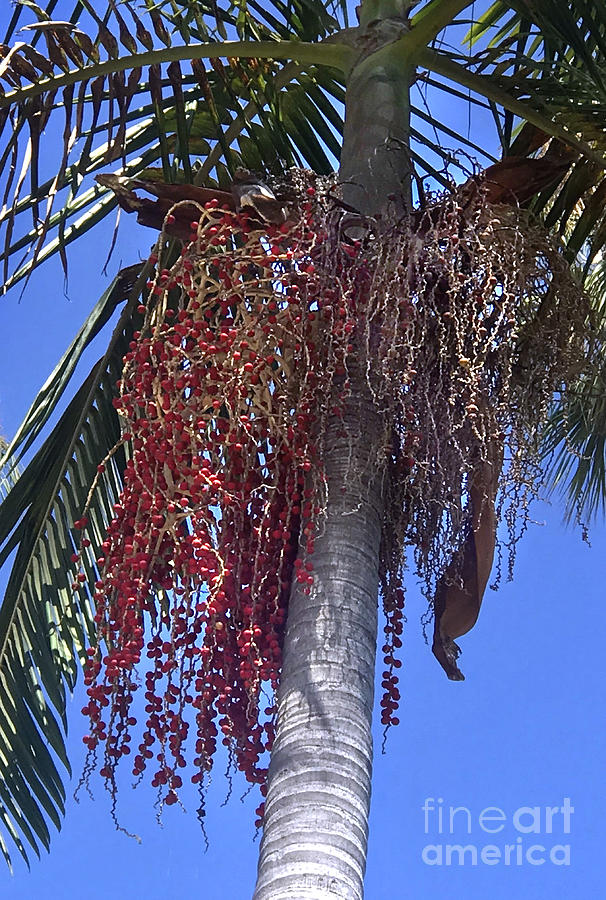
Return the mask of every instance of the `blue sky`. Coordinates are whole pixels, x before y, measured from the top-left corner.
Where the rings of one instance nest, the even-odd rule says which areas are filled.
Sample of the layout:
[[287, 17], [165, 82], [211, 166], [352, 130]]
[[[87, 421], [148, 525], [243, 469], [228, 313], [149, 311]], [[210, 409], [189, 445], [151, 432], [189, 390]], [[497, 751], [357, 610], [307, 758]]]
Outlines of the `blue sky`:
[[[412, 579], [408, 590], [407, 625], [403, 650], [401, 725], [391, 731], [385, 755], [380, 754], [380, 735], [377, 740], [366, 892], [367, 900], [391, 898], [474, 900], [490, 895], [495, 900], [582, 897], [603, 892], [602, 860], [606, 829], [603, 776], [606, 742], [601, 634], [606, 626], [604, 607], [604, 550], [606, 530], [602, 524], [591, 529], [591, 548], [581, 541], [580, 531], [562, 528], [560, 505], [536, 504], [533, 525], [520, 546], [514, 582], [486, 595], [478, 626], [461, 640], [464, 683], [449, 683], [423, 640], [420, 619], [426, 607]], [[121, 789], [119, 812], [124, 825], [141, 836], [141, 844], [115, 830], [100, 780], [93, 779], [94, 802], [83, 791], [77, 804], [70, 797], [63, 832], [53, 835], [52, 851], [28, 872], [17, 858], [14, 877], [0, 869], [0, 896], [5, 900], [24, 900], [43, 895], [59, 900], [100, 900], [117, 894], [154, 900], [183, 895], [213, 900], [250, 898], [254, 884], [258, 843], [253, 841], [256, 794], [239, 803], [246, 784], [236, 777], [231, 800], [222, 808], [226, 795], [225, 760], [219, 759], [207, 801], [209, 849], [206, 853], [195, 816], [196, 797], [184, 791], [185, 814], [177, 807], [165, 809], [162, 828], [155, 822], [154, 792], [144, 786], [132, 791], [126, 778]], [[55, 261], [36, 273], [21, 300], [18, 290], [0, 300], [0, 432], [12, 435], [35, 394], [108, 282], [99, 272], [110, 242], [107, 228], [88, 236], [70, 256], [70, 278], [65, 295], [60, 267]], [[538, 865], [512, 857], [512, 864], [427, 865], [421, 857], [426, 846], [450, 844], [521, 846], [524, 854], [533, 844], [546, 849], [532, 852], [547, 861]], [[147, 253], [154, 234], [125, 218], [109, 273]], [[69, 741], [76, 785], [83, 761], [81, 695], [73, 699]], [[555, 813], [551, 835], [543, 819], [520, 808], [561, 807], [567, 797], [572, 808], [569, 833], [563, 833], [564, 816]], [[505, 818], [503, 830], [490, 835], [479, 822], [481, 812], [496, 806]], [[555, 865], [548, 857], [553, 845], [569, 846], [570, 865]], [[466, 812], [456, 814], [454, 834], [448, 834], [448, 807], [467, 807], [472, 821], [468, 834]], [[423, 805], [446, 809], [443, 832], [439, 835], [437, 813], [429, 815], [426, 829]], [[522, 833], [535, 820], [538, 833]]]

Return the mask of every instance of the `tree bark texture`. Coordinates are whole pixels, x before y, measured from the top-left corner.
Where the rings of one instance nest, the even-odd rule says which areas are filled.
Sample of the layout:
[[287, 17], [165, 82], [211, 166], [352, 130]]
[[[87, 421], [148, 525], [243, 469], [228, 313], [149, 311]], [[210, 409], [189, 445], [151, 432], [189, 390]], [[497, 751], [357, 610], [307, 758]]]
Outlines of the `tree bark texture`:
[[[352, 394], [342, 423], [338, 418], [329, 426], [324, 463], [329, 486], [327, 516], [315, 538], [313, 587], [307, 596], [295, 582], [289, 605], [278, 707], [277, 733], [271, 757], [263, 834], [254, 900], [321, 900], [329, 897], [362, 900], [366, 858], [373, 750], [371, 733], [377, 628], [378, 570], [383, 507], [381, 470], [377, 467], [362, 479], [351, 478], [351, 458], [357, 470], [367, 470], [383, 430], [369, 395], [365, 375], [354, 363], [350, 372]], [[346, 118], [340, 175], [345, 201], [367, 216], [384, 211], [390, 194], [399, 194], [402, 208], [409, 207], [405, 184], [410, 167], [408, 152], [409, 75], [390, 61], [389, 53], [381, 50], [369, 56], [363, 51], [349, 78], [346, 97]]]
[[[346, 97], [346, 113], [341, 161], [339, 174], [345, 201], [362, 213], [373, 216], [383, 213], [391, 197], [393, 213], [404, 214], [410, 207], [410, 182], [411, 162], [409, 150], [410, 108], [409, 94], [411, 79], [411, 71], [402, 67], [401, 61], [394, 59], [388, 45], [367, 56], [363, 55], [348, 79]], [[392, 36], [397, 37], [399, 32], [394, 30]]]
[[[380, 477], [362, 481], [348, 477], [352, 444], [348, 435], [339, 434], [342, 425], [336, 421], [329, 436], [331, 451], [325, 463], [329, 487], [329, 504], [323, 532], [317, 536], [313, 557], [315, 582], [308, 596], [296, 584], [290, 599], [279, 703], [278, 729], [271, 759], [264, 828], [255, 900], [307, 900], [329, 896], [358, 900], [363, 896], [372, 764], [371, 720], [372, 716], [377, 619], [378, 561], [382, 514]], [[372, 410], [364, 401], [347, 415], [347, 429], [356, 435], [354, 450], [357, 463], [364, 466], [379, 427]]]

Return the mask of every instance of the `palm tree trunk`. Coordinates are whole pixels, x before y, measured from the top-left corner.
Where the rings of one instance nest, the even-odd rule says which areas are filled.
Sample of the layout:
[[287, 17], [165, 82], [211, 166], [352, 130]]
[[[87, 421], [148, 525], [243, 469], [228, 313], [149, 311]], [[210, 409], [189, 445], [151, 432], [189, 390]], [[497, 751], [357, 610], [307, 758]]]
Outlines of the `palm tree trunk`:
[[[314, 543], [314, 584], [308, 596], [295, 584], [290, 598], [278, 708], [278, 726], [270, 764], [264, 828], [254, 900], [316, 900], [324, 895], [356, 900], [363, 898], [373, 753], [371, 730], [377, 626], [378, 566], [383, 509], [382, 473], [376, 469], [364, 484], [349, 476], [352, 456], [359, 472], [372, 457], [383, 430], [361, 371], [351, 370], [352, 396], [342, 421], [336, 419], [329, 428], [325, 469], [329, 487], [327, 517]], [[401, 194], [408, 169], [408, 73], [389, 65], [389, 54], [381, 51], [361, 60], [351, 74], [347, 88], [346, 121], [340, 173], [346, 201], [368, 215], [383, 209], [390, 194]]]
[[350, 433], [359, 435], [356, 448], [358, 465], [364, 466], [371, 448], [371, 436], [379, 429], [365, 429], [361, 423], [373, 424], [373, 412], [364, 401], [347, 415], [347, 437], [338, 434], [342, 424], [334, 423], [330, 456], [326, 461], [329, 490], [329, 505], [324, 531], [317, 537], [313, 558], [315, 583], [309, 596], [295, 585], [290, 600], [279, 703], [278, 729], [270, 764], [269, 786], [255, 900], [314, 898], [330, 894], [353, 900], [361, 898], [365, 866], [372, 757], [371, 725], [377, 621], [378, 557], [382, 509], [380, 479], [375, 476], [369, 488], [358, 483], [341, 495], [350, 461]]

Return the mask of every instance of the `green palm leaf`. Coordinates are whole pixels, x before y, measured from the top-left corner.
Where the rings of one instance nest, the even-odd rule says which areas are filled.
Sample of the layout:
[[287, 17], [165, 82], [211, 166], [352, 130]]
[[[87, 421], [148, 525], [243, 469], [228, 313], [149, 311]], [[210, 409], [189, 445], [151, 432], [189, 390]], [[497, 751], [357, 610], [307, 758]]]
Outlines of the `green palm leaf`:
[[[277, 172], [296, 162], [326, 172], [332, 167], [325, 149], [334, 152], [338, 143], [320, 113], [343, 95], [341, 75], [328, 67], [319, 75], [312, 67], [291, 66], [286, 79], [278, 64], [267, 59], [230, 59], [227, 64], [211, 56], [207, 62], [195, 58], [200, 40], [220, 53], [224, 36], [265, 42], [266, 52], [280, 41], [318, 42], [340, 26], [324, 5], [313, 0], [287, 4], [229, 4], [225, 10], [215, 3], [158, 5], [150, 3], [141, 17], [131, 3], [108, 3], [106, 17], [101, 20], [90, 2], [79, 2], [71, 15], [57, 3], [50, 3], [45, 10], [29, 0], [18, 5], [5, 39], [9, 41], [27, 17], [31, 45], [19, 42], [0, 51], [0, 123], [4, 144], [0, 146], [0, 170], [4, 176], [3, 242], [0, 251], [5, 289], [28, 276], [36, 265], [57, 251], [66, 265], [65, 246], [115, 209], [114, 197], [92, 186], [90, 176], [117, 165], [121, 174], [136, 177], [154, 161], [161, 161], [165, 180], [212, 184], [224, 166], [231, 173], [237, 165], [270, 167]], [[42, 131], [54, 121], [63, 131], [63, 149], [47, 175], [40, 161], [39, 144]], [[195, 177], [213, 144], [216, 149], [212, 168]], [[315, 55], [338, 61], [338, 48], [320, 47]], [[315, 95], [312, 103], [295, 101], [304, 93]], [[174, 54], [194, 61], [181, 64]], [[346, 14], [345, 3], [337, 5]]]
[[[606, 99], [606, 11], [602, 5], [579, 2], [564, 4], [551, 0], [507, 3], [497, 0], [474, 24], [464, 40], [470, 48], [485, 45], [478, 71], [489, 73], [521, 99], [532, 96], [533, 104], [549, 111], [555, 122], [585, 139], [598, 153], [593, 159], [582, 153], [570, 161], [569, 171], [539, 195], [532, 205], [533, 210], [543, 218], [547, 226], [563, 236], [570, 261], [583, 262], [587, 274], [605, 246], [604, 197], [601, 192], [604, 178], [604, 106]], [[537, 141], [537, 129], [518, 120], [518, 128], [511, 112], [500, 113], [495, 108], [504, 155], [525, 155], [544, 152], [544, 140]]]
[[579, 384], [576, 391], [559, 400], [554, 406], [546, 426], [544, 438], [544, 455], [547, 465], [548, 484], [551, 490], [561, 496], [566, 502], [566, 518], [591, 522], [606, 511], [606, 356], [604, 349], [606, 330], [606, 267], [602, 257], [585, 283], [592, 301], [594, 318], [597, 324], [599, 342], [596, 356], [603, 361], [591, 378], [584, 378]]
[[[4, 77], [12, 89], [0, 103], [0, 114], [11, 117], [13, 127], [4, 147], [4, 157], [14, 161], [6, 170], [5, 241], [0, 253], [6, 287], [28, 276], [36, 264], [58, 251], [66, 265], [65, 246], [110, 213], [115, 207], [115, 199], [90, 183], [89, 177], [119, 163], [118, 173], [137, 178], [152, 162], [161, 161], [164, 181], [190, 181], [210, 185], [239, 165], [280, 170], [297, 162], [325, 174], [334, 164], [343, 123], [333, 104], [343, 98], [343, 74], [329, 64], [345, 66], [353, 51], [339, 44], [317, 45], [346, 22], [344, 4], [338, 4], [341, 22], [314, 0], [291, 4], [195, 4], [148, 5], [141, 19], [130, 4], [109, 3], [103, 22], [89, 2], [76, 3], [71, 27], [56, 25], [47, 17], [59, 10], [54, 2], [44, 10], [29, 1], [26, 8], [37, 17], [35, 36], [46, 43], [46, 57], [26, 45], [5, 53]], [[588, 134], [591, 124], [600, 122], [604, 111], [592, 101], [592, 89], [603, 77], [596, 62], [586, 74], [564, 57], [570, 84], [560, 87], [566, 73], [562, 67], [550, 81], [533, 56], [524, 56], [519, 42], [512, 62], [507, 33], [497, 48], [474, 59], [476, 75], [463, 57], [444, 52], [424, 55], [421, 61], [430, 70], [457, 81], [457, 73], [467, 73], [461, 84], [476, 94], [478, 103], [487, 89], [493, 106], [511, 98], [509, 113], [525, 114], [551, 134], [567, 135], [573, 143], [577, 132]], [[477, 155], [479, 147], [462, 132], [442, 131], [446, 141], [427, 139], [425, 125], [415, 129], [415, 158], [424, 163], [425, 173], [442, 179], [443, 168], [454, 165], [450, 137]], [[240, 43], [233, 50], [214, 43], [226, 36], [265, 43], [255, 46], [259, 56], [295, 55], [292, 47], [299, 47], [325, 65], [293, 64], [282, 68], [268, 59], [230, 58], [227, 64], [211, 56], [253, 52]], [[64, 133], [63, 151], [51, 177], [41, 179], [38, 146], [42, 128], [59, 116]], [[565, 18], [557, 37], [580, 52], [583, 33]], [[412, 116], [427, 121], [424, 97], [413, 105]], [[431, 84], [452, 93], [457, 89], [428, 75]], [[177, 60], [202, 54], [210, 60], [194, 59], [190, 66]], [[551, 37], [555, 27], [542, 16], [540, 23]], [[32, 213], [33, 225], [24, 230], [21, 223]], [[85, 36], [87, 26], [97, 35], [93, 42]], [[20, 254], [16, 269], [10, 272], [10, 261]]]
[[[98, 479], [90, 504], [91, 546], [83, 551], [81, 564], [91, 584], [95, 579], [95, 559], [99, 556], [104, 526], [111, 516], [111, 506], [120, 493], [124, 452], [115, 453], [100, 476], [96, 469], [120, 440], [120, 423], [111, 401], [132, 327], [133, 306], [143, 287], [145, 274], [138, 265], [118, 275], [36, 399], [11, 445], [6, 447], [2, 467], [5, 496], [0, 509], [0, 566], [12, 564], [0, 615], [0, 818], [21, 854], [28, 862], [27, 844], [39, 855], [40, 846], [48, 848], [50, 838], [46, 816], [58, 827], [66, 798], [57, 766], [59, 761], [70, 770], [64, 746], [66, 688], [72, 692], [76, 680], [78, 659], [82, 660], [92, 628], [93, 607], [86, 588], [74, 593], [71, 586], [75, 572], [71, 557], [79, 539], [73, 523], [79, 518], [92, 485]], [[124, 299], [126, 305], [104, 357], [96, 363], [39, 450], [21, 472], [16, 465], [50, 419], [84, 350]], [[3, 842], [0, 849], [10, 863], [8, 850]]]

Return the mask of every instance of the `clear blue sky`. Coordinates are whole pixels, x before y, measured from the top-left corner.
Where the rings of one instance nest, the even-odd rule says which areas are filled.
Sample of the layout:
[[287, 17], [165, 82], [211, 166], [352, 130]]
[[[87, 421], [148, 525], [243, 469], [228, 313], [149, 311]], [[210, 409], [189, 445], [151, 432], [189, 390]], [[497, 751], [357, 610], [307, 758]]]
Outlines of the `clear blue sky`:
[[[606, 746], [604, 668], [601, 636], [606, 626], [604, 602], [604, 552], [606, 528], [592, 528], [590, 550], [576, 531], [562, 529], [559, 506], [536, 505], [534, 517], [545, 524], [532, 527], [521, 545], [514, 582], [486, 595], [478, 626], [461, 641], [465, 683], [449, 683], [423, 640], [419, 619], [426, 608], [413, 582], [409, 587], [402, 674], [402, 724], [391, 732], [385, 756], [376, 755], [366, 899], [448, 900], [582, 898], [603, 892], [602, 856], [606, 833], [603, 775]], [[94, 802], [83, 792], [78, 805], [70, 797], [63, 832], [53, 835], [52, 851], [28, 872], [17, 857], [14, 877], [0, 869], [1, 900], [26, 900], [42, 895], [57, 900], [98, 900], [127, 895], [134, 900], [164, 900], [176, 897], [249, 900], [254, 884], [258, 843], [253, 843], [256, 794], [239, 803], [245, 784], [237, 777], [229, 804], [221, 809], [227, 788], [220, 759], [208, 798], [207, 824], [210, 848], [206, 854], [195, 816], [196, 797], [184, 791], [185, 814], [177, 807], [165, 809], [162, 829], [155, 823], [154, 793], [142, 786], [133, 792], [125, 779], [119, 802], [122, 823], [142, 837], [141, 845], [114, 830], [101, 782], [93, 780]], [[18, 290], [0, 300], [0, 431], [11, 436], [35, 394], [108, 282], [99, 272], [109, 244], [107, 229], [85, 239], [70, 259], [70, 280], [65, 297], [59, 265], [53, 262], [35, 275], [21, 300]], [[515, 850], [510, 863], [427, 866], [422, 859], [423, 847], [439, 844], [518, 846], [525, 852], [533, 843], [546, 848], [544, 865], [518, 864]], [[521, 833], [512, 821], [521, 807], [559, 807], [570, 797], [570, 833], [563, 834], [564, 816], [555, 813], [551, 835], [541, 819], [538, 834]], [[110, 272], [148, 252], [154, 234], [125, 219]], [[74, 698], [69, 740], [76, 784], [82, 766], [82, 696]], [[423, 805], [446, 808], [443, 832], [448, 832], [448, 807], [467, 807], [473, 819], [467, 834], [467, 813], [457, 813], [454, 834], [439, 834], [437, 813], [428, 814], [427, 833]], [[502, 830], [490, 835], [477, 820], [486, 807], [498, 807], [507, 817]], [[570, 864], [557, 866], [548, 860], [550, 847], [557, 844], [569, 845]], [[517, 822], [520, 829], [533, 821], [523, 812]]]

